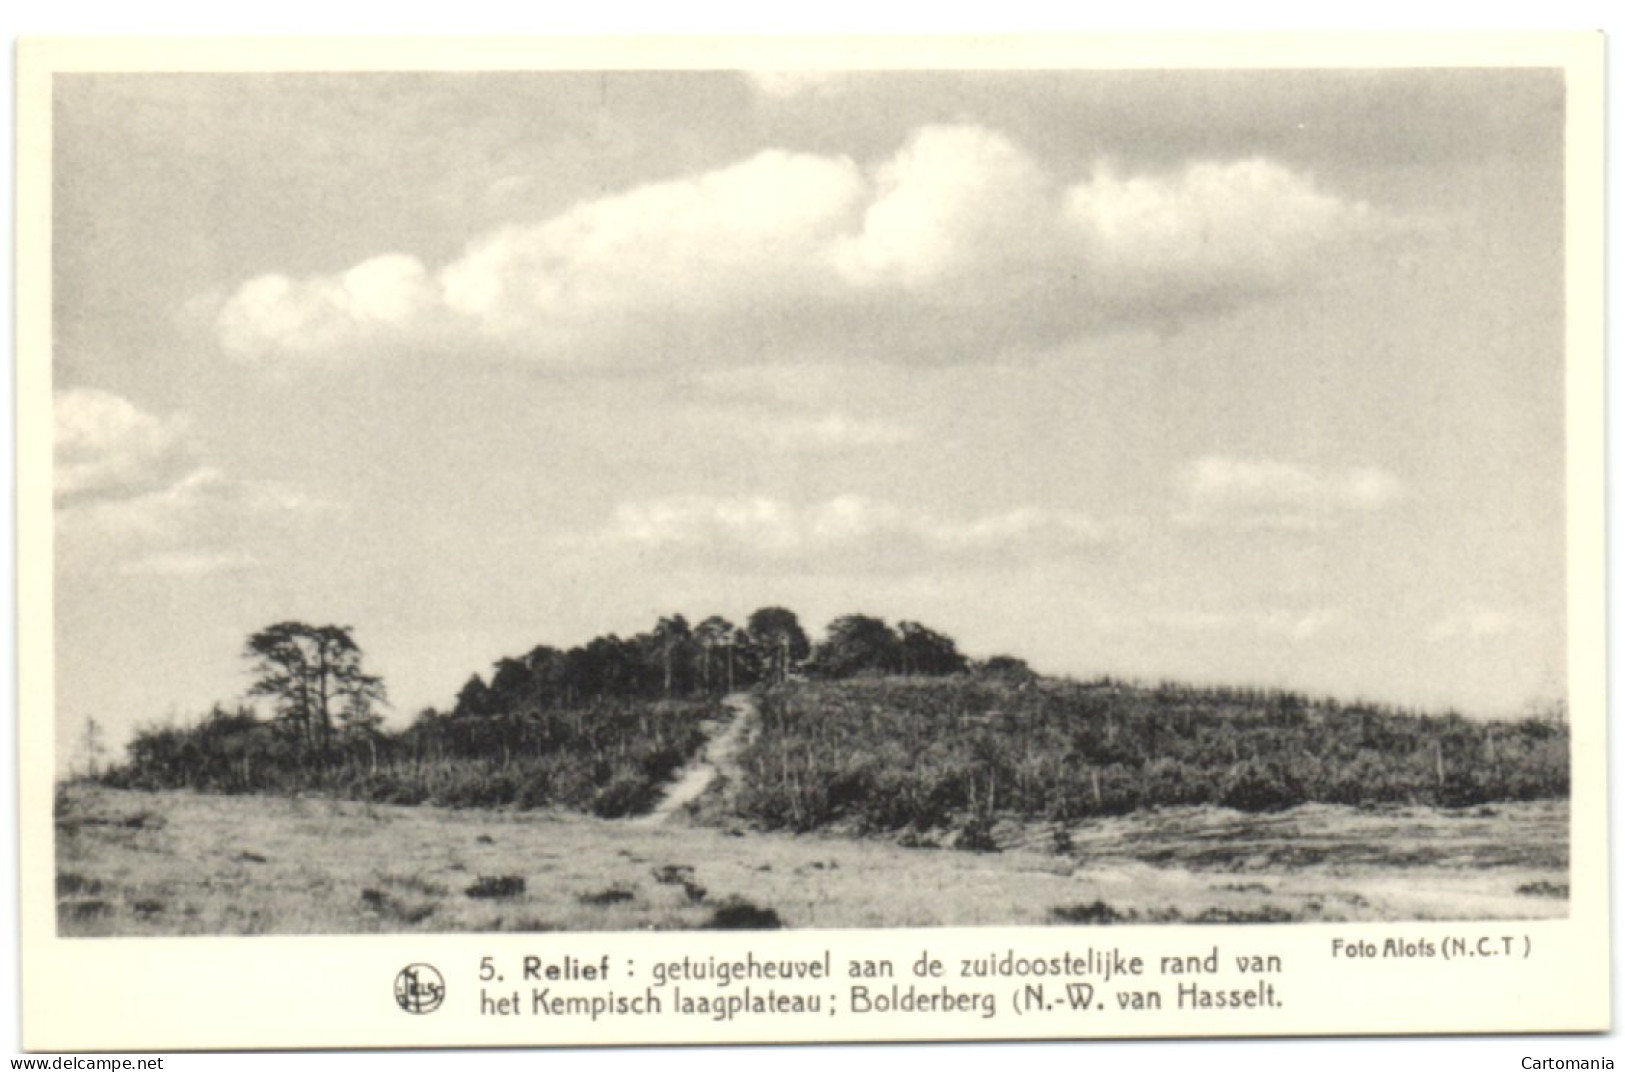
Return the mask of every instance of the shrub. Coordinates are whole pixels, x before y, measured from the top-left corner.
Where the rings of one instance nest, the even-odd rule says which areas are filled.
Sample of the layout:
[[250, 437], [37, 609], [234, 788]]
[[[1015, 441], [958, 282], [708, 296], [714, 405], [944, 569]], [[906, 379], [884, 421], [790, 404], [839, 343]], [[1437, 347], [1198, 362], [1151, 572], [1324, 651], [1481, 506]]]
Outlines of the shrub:
[[500, 876], [479, 876], [476, 881], [464, 891], [469, 898], [483, 899], [493, 899], [517, 897], [524, 894], [526, 887], [525, 879], [521, 876], [509, 875]]
[[612, 777], [610, 781], [593, 793], [590, 808], [594, 814], [604, 818], [617, 818], [649, 811], [660, 793], [658, 785], [649, 781], [647, 777], [623, 771]]
[[993, 834], [991, 822], [984, 818], [976, 818], [965, 821], [954, 838], [953, 848], [962, 851], [987, 852], [999, 852], [999, 847]]
[[783, 927], [781, 919], [773, 909], [759, 907], [747, 900], [734, 896], [718, 905], [703, 928], [717, 930], [762, 930], [779, 929]]
[[1225, 778], [1219, 802], [1227, 807], [1249, 812], [1283, 810], [1305, 802], [1308, 798], [1302, 783], [1281, 765], [1250, 760], [1230, 770]]

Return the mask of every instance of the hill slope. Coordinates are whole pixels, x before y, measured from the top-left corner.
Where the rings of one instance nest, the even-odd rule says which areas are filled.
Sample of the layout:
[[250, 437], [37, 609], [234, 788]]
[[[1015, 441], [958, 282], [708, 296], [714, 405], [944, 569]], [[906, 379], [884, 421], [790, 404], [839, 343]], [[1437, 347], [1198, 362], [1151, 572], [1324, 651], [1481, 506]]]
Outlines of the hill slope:
[[989, 827], [1002, 816], [1062, 822], [1168, 806], [1219, 805], [1244, 811], [1273, 811], [1305, 803], [1465, 806], [1497, 801], [1567, 797], [1569, 737], [1566, 726], [1545, 721], [1475, 722], [1455, 715], [1430, 717], [1285, 693], [1133, 685], [1105, 680], [1088, 684], [983, 674], [942, 677], [871, 677], [783, 686], [764, 693], [760, 733], [740, 758], [745, 778], [737, 799], [740, 814], [764, 826], [806, 830], [840, 823], [862, 831], [958, 827], [964, 848], [989, 847]]

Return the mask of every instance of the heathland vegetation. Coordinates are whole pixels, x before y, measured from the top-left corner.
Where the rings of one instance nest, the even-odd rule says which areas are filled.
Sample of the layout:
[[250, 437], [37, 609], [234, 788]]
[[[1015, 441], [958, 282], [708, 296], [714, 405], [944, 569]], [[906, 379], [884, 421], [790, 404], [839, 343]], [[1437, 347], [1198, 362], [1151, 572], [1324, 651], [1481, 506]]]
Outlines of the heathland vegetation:
[[425, 709], [403, 729], [387, 729], [379, 715], [384, 683], [363, 671], [361, 650], [348, 628], [284, 622], [250, 636], [243, 650], [255, 673], [249, 696], [270, 706], [218, 707], [190, 725], [153, 726], [136, 734], [125, 760], [100, 776], [107, 784], [136, 789], [186, 788], [223, 793], [314, 793], [379, 803], [570, 808], [610, 818], [647, 812], [675, 774], [700, 752], [728, 694], [752, 689], [759, 711], [725, 800], [733, 821], [791, 830], [951, 832], [959, 848], [993, 848], [992, 826], [1000, 820], [1069, 822], [1168, 806], [1213, 805], [1255, 813], [1308, 803], [1461, 805], [1567, 796], [1569, 732], [1561, 719], [1471, 720], [1271, 691], [1044, 679], [1011, 655], [973, 662], [950, 638], [917, 622], [890, 623], [857, 613], [835, 619], [815, 644], [787, 608], [767, 606], [738, 626], [715, 615], [695, 625], [676, 615], [633, 637], [602, 636], [569, 650], [539, 646], [467, 681], [448, 710]]
[[1308, 803], [1467, 805], [1568, 795], [1568, 732], [1562, 724], [1536, 718], [1515, 723], [1467, 720], [1459, 715], [1423, 716], [1370, 705], [1313, 700], [1295, 693], [1163, 685], [1148, 687], [1105, 679], [1082, 683], [987, 672], [936, 679], [890, 677], [792, 684], [764, 695], [760, 730], [741, 759], [746, 779], [736, 807], [758, 825], [802, 830], [842, 823], [863, 831], [955, 829], [960, 848], [991, 848], [991, 828], [1002, 817], [1062, 823], [1159, 807], [1210, 804], [1255, 813]]

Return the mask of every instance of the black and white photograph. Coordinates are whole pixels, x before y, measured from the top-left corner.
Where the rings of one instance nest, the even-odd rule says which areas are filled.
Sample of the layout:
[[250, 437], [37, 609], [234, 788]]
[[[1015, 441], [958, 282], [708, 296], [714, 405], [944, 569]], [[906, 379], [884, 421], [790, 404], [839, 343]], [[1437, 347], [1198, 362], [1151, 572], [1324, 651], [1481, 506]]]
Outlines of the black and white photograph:
[[1464, 923], [1522, 927], [1570, 921], [1577, 852], [1570, 794], [1603, 723], [1599, 680], [1574, 676], [1603, 640], [1572, 599], [1601, 563], [1587, 548], [1602, 488], [1576, 475], [1576, 367], [1600, 384], [1601, 354], [1576, 353], [1572, 72], [1555, 63], [1256, 65], [979, 62], [938, 46], [939, 63], [706, 61], [615, 62], [345, 69], [69, 66], [49, 76], [49, 708], [53, 941], [89, 957], [110, 940], [397, 936], [875, 932], [1012, 928], [1079, 947], [1132, 934], [1306, 935], [1347, 959], [1371, 925]]
[[53, 244], [59, 931], [72, 936], [1533, 918], [1567, 911], [1569, 750], [1565, 676], [1563, 82], [1561, 71], [631, 71], [519, 73], [65, 74], [55, 79]]

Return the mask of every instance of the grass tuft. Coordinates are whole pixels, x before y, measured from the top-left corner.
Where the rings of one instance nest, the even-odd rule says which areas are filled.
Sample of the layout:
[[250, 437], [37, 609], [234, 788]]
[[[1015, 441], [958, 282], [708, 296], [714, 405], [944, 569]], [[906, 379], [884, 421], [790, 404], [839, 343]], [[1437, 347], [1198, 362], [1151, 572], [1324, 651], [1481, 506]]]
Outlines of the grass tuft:
[[423, 921], [436, 913], [437, 906], [430, 902], [411, 903], [402, 900], [386, 892], [373, 888], [364, 888], [361, 894], [361, 899], [365, 905], [384, 919], [409, 925], [414, 925]]
[[1555, 883], [1543, 880], [1524, 884], [1517, 887], [1516, 891], [1519, 895], [1536, 897], [1567, 898], [1570, 893], [1569, 883]]
[[81, 922], [112, 915], [114, 910], [112, 905], [102, 899], [88, 899], [86, 900], [64, 901], [58, 903], [59, 920]]
[[657, 883], [668, 885], [679, 885], [693, 878], [694, 868], [688, 865], [665, 865], [653, 869], [651, 873]]
[[101, 881], [70, 872], [58, 874], [56, 882], [56, 894], [58, 898], [97, 894], [102, 891], [104, 885]]
[[1108, 924], [1132, 921], [1136, 916], [1133, 910], [1121, 911], [1103, 901], [1097, 900], [1093, 902], [1056, 906], [1051, 913], [1051, 917], [1055, 922], [1073, 924]]

